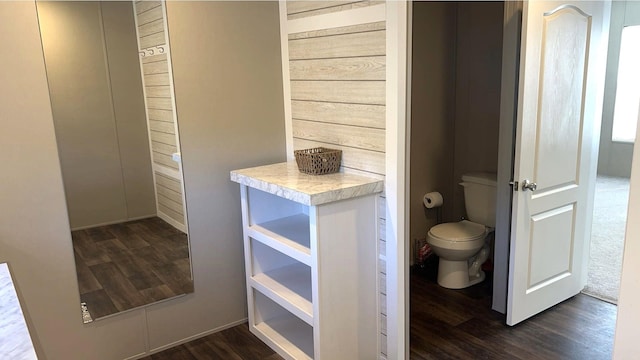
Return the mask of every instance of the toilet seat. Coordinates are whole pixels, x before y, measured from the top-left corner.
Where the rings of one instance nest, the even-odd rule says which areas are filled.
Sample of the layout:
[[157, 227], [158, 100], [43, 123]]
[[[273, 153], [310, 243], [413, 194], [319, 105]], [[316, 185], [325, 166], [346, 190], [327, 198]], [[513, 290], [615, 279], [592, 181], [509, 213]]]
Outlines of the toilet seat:
[[479, 240], [484, 238], [486, 234], [486, 226], [466, 220], [463, 220], [459, 222], [439, 224], [431, 228], [428, 235], [435, 239], [452, 242], [466, 242]]

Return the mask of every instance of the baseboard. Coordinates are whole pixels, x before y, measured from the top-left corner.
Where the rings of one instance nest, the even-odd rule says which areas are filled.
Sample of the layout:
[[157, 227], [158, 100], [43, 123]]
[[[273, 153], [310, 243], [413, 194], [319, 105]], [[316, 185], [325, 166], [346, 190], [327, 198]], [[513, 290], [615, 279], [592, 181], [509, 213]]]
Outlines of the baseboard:
[[90, 229], [92, 228], [104, 226], [118, 224], [133, 221], [151, 218], [158, 216], [155, 214], [148, 214], [150, 215], [146, 215], [137, 217], [112, 221], [103, 223], [95, 224], [84, 226], [72, 228], [70, 230], [72, 231]]
[[247, 317], [242, 319], [210, 330], [209, 330], [188, 337], [165, 345], [150, 350], [145, 353], [136, 355], [123, 360], [133, 360], [148, 356], [168, 349], [200, 338], [218, 332], [222, 331], [227, 329], [247, 322], [248, 321]]

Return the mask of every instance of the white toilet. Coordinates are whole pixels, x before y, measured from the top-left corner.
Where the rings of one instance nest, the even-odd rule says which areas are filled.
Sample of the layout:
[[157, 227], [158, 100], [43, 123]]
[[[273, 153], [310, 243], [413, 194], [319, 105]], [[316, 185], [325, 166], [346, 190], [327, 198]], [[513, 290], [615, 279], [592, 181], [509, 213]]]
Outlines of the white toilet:
[[459, 222], [439, 224], [431, 228], [427, 237], [427, 242], [439, 258], [439, 264], [437, 280], [440, 286], [452, 289], [462, 289], [481, 282], [485, 279], [485, 274], [480, 268], [489, 256], [489, 247], [485, 242], [485, 238], [495, 227], [496, 193], [496, 174], [490, 173], [470, 173], [462, 176], [462, 185], [464, 189], [465, 206], [468, 219]]

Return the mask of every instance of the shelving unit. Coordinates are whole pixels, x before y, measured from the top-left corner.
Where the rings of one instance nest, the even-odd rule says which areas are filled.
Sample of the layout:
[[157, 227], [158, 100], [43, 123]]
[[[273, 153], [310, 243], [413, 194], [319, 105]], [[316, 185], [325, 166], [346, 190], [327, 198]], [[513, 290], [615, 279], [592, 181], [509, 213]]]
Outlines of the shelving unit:
[[248, 231], [250, 237], [287, 255], [307, 265], [311, 264], [309, 219], [307, 214], [298, 214], [260, 224], [256, 224], [249, 226]]
[[249, 279], [251, 287], [259, 291], [275, 302], [282, 306], [308, 324], [313, 325], [312, 291], [311, 288], [311, 270], [309, 266], [302, 264], [293, 264], [264, 273], [256, 274]]
[[231, 173], [232, 180], [241, 184], [241, 196], [243, 219], [249, 322], [250, 331], [286, 359], [375, 359], [379, 352], [378, 335], [379, 331], [377, 268], [377, 236], [375, 196], [382, 190], [382, 181], [353, 175], [335, 174], [318, 177], [299, 173], [292, 162], [240, 170]]

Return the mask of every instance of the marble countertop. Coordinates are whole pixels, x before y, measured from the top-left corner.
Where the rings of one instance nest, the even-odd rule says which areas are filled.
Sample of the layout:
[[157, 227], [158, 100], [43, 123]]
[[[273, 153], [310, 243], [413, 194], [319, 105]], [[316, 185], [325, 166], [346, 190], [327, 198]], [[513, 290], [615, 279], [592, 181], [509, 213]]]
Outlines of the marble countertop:
[[384, 185], [383, 180], [352, 174], [338, 173], [323, 175], [309, 175], [300, 172], [295, 161], [237, 170], [231, 171], [230, 176], [232, 181], [282, 197], [306, 205], [319, 205], [327, 203], [382, 192]]
[[14, 286], [8, 267], [6, 263], [0, 263], [0, 359], [37, 359], [33, 345]]

